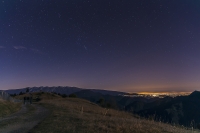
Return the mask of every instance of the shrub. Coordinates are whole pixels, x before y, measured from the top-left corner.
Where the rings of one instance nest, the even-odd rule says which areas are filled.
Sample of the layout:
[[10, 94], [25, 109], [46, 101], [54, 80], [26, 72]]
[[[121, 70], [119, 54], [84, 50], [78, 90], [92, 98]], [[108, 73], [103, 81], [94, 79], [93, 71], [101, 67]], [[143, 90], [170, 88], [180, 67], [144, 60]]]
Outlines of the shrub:
[[40, 97], [36, 97], [35, 100], [37, 102], [38, 102], [42, 99]]
[[63, 99], [64, 98], [68, 96], [66, 94], [62, 94]]
[[28, 86], [26, 89], [26, 93], [28, 93], [30, 91]]
[[104, 103], [104, 99], [102, 98], [100, 98], [99, 101], [96, 102], [99, 103], [101, 105], [105, 104]]
[[20, 95], [26, 94], [21, 91], [19, 94]]
[[78, 97], [74, 94], [70, 94], [69, 97], [75, 98]]

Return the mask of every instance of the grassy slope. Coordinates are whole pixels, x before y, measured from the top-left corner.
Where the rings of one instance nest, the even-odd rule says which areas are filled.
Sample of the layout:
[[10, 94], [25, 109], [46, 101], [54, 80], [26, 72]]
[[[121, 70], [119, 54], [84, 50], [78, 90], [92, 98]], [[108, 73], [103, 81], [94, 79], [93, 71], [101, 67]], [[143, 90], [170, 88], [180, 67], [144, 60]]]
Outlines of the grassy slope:
[[16, 112], [21, 108], [21, 104], [17, 103], [15, 103], [7, 101], [0, 99], [0, 118], [3, 117], [4, 117], [15, 112]]
[[62, 98], [56, 95], [52, 94], [44, 93], [38, 93], [34, 95], [34, 97], [39, 96], [43, 99], [38, 103], [51, 111], [50, 115], [43, 121], [32, 130], [31, 129], [31, 133], [41, 133], [45, 132], [52, 133], [57, 132], [62, 133], [95, 133], [102, 133], [106, 132], [119, 133], [121, 132], [126, 133], [158, 133], [162, 132], [169, 133], [169, 132], [176, 133], [182, 133], [187, 132], [181, 129], [173, 127], [169, 125], [152, 121], [145, 120], [136, 118], [132, 114], [120, 111], [110, 109], [108, 110], [88, 101], [82, 99], [74, 98]]

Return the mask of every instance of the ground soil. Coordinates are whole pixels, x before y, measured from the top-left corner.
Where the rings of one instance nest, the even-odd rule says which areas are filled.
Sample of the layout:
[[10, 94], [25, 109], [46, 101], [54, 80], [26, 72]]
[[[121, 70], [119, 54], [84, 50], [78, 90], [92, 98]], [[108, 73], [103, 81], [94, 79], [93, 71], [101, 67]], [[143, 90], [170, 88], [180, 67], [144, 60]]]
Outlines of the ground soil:
[[2, 118], [0, 118], [0, 133], [29, 133], [29, 130], [33, 128], [41, 122], [44, 118], [48, 116], [49, 112], [48, 110], [41, 106], [36, 104], [29, 104], [25, 105], [22, 105], [22, 106], [21, 110], [9, 116]]

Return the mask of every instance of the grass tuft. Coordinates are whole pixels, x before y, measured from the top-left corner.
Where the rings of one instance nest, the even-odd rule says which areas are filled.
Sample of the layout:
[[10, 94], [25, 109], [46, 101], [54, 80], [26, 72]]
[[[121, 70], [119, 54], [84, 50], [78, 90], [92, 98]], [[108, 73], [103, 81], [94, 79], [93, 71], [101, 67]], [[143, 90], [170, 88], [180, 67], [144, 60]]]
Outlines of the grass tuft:
[[0, 118], [5, 117], [9, 115], [18, 111], [19, 109], [20, 111], [21, 105], [20, 103], [15, 103], [7, 101], [0, 99]]

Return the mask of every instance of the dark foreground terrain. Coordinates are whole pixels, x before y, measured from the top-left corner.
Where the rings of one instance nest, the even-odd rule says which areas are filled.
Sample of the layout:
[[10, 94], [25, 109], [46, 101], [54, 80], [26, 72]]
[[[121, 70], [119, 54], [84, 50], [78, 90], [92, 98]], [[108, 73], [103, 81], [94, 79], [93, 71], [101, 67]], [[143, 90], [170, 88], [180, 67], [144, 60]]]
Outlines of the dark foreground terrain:
[[154, 97], [156, 98], [150, 97], [152, 98], [144, 97], [132, 97], [122, 96], [126, 93], [120, 92], [103, 90], [85, 89], [78, 88], [74, 87], [63, 87], [59, 86], [57, 87], [29, 87], [21, 89], [7, 90], [6, 92], [12, 95], [17, 95], [26, 93], [27, 90], [32, 93], [39, 92], [47, 92], [57, 94], [64, 97], [71, 95], [69, 94], [73, 94], [80, 98], [85, 99], [89, 101], [97, 104], [105, 108], [112, 108], [118, 110], [126, 111], [135, 114], [137, 114], [148, 119], [151, 118], [155, 121], [161, 121], [165, 123], [169, 123], [175, 125], [182, 125], [185, 127], [199, 129], [200, 131], [200, 91], [195, 91], [188, 96], [166, 97], [162, 98]]
[[[42, 133], [46, 132], [51, 133], [95, 133], [143, 133], [192, 133], [192, 130], [187, 130], [183, 127], [178, 127], [166, 124], [149, 119], [144, 119], [130, 113], [115, 110], [111, 109], [103, 108], [89, 101], [77, 98], [68, 98], [70, 97], [63, 98], [55, 94], [41, 92], [32, 94], [34, 99], [36, 97], [42, 100], [35, 102], [31, 105], [22, 105], [20, 110], [18, 112], [2, 118], [0, 120], [0, 132], [5, 133], [14, 133], [18, 132], [20, 133], [24, 132], [35, 133]], [[14, 97], [22, 100], [25, 94]], [[193, 133], [197, 133], [197, 131], [193, 131]]]
[[34, 127], [45, 118], [48, 114], [48, 110], [41, 106], [35, 104], [33, 105], [23, 105], [21, 109], [17, 112], [13, 114], [6, 117], [0, 119], [0, 133], [26, 133]]

